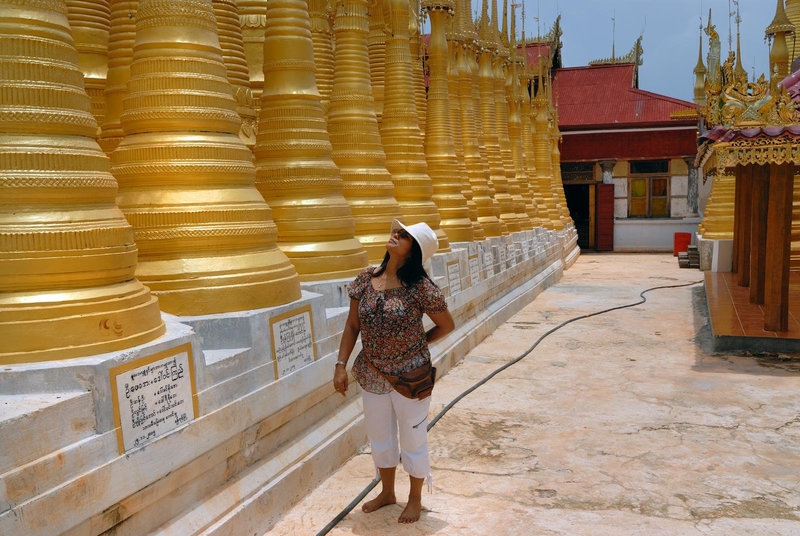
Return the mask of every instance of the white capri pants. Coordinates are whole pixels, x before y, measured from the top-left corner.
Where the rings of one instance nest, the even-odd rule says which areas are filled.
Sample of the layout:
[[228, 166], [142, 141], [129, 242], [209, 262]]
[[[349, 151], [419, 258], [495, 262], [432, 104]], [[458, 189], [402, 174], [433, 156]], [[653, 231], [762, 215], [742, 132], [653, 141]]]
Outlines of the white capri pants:
[[406, 473], [416, 478], [428, 478], [428, 484], [431, 485], [430, 464], [427, 437], [428, 414], [431, 396], [422, 400], [406, 398], [393, 390], [386, 394], [375, 394], [362, 390], [362, 398], [364, 409], [366, 430], [371, 446], [373, 460], [377, 468], [394, 468], [401, 460]]

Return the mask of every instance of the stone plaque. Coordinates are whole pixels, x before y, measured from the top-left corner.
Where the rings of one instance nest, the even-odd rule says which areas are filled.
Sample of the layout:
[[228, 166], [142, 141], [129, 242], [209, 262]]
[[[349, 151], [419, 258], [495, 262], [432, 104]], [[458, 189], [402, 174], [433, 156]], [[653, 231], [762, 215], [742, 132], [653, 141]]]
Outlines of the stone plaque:
[[493, 264], [493, 256], [491, 251], [487, 251], [484, 255], [484, 265], [485, 265], [487, 269], [492, 269], [491, 268]]
[[314, 342], [312, 309], [310, 304], [279, 315], [270, 319], [270, 331], [276, 379], [283, 377], [316, 360], [316, 348]]
[[499, 250], [499, 261], [501, 265], [505, 265], [507, 258], [507, 248], [505, 247], [500, 247]]
[[473, 285], [477, 284], [480, 280], [480, 271], [479, 258], [477, 254], [469, 257], [469, 268], [470, 272], [471, 284]]
[[454, 295], [456, 293], [461, 291], [461, 283], [459, 262], [458, 260], [447, 263], [447, 271], [448, 283], [450, 291], [450, 295]]
[[191, 343], [186, 344], [121, 365], [110, 369], [110, 377], [115, 424], [120, 455], [133, 448], [140, 447], [198, 417], [198, 408]]

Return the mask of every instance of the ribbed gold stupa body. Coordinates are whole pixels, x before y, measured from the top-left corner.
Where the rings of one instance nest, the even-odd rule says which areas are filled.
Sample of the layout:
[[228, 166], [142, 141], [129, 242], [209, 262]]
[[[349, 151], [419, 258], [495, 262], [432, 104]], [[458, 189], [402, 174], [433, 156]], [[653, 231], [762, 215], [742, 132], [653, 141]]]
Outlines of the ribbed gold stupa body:
[[396, 218], [402, 218], [400, 207], [394, 197], [394, 189], [389, 172], [386, 168], [386, 157], [382, 146], [371, 92], [367, 41], [369, 21], [368, 17], [367, 0], [339, 0], [334, 21], [335, 53], [334, 82], [328, 116], [328, 128], [333, 149], [333, 160], [339, 166], [344, 184], [344, 195], [350, 205], [355, 222], [355, 234], [367, 251], [371, 262], [380, 262], [386, 253], [385, 245], [392, 221]]
[[255, 144], [257, 126], [255, 110], [255, 106], [249, 81], [249, 73], [244, 50], [242, 32], [239, 13], [235, 0], [212, 0], [217, 26], [218, 36], [223, 59], [226, 68], [228, 80], [232, 86], [233, 94], [242, 123], [239, 133], [240, 137], [251, 150]]
[[698, 227], [698, 232], [704, 239], [733, 239], [735, 199], [735, 176], [731, 174], [719, 174], [713, 176], [710, 193], [701, 223]]
[[389, 15], [390, 29], [386, 44], [385, 87], [383, 117], [380, 127], [381, 138], [386, 157], [386, 166], [391, 175], [395, 190], [395, 197], [400, 205], [404, 223], [409, 224], [425, 222], [435, 231], [439, 240], [439, 252], [450, 251], [447, 236], [440, 226], [441, 217], [432, 199], [433, 191], [432, 181], [428, 175], [422, 139], [417, 121], [413, 89], [412, 58], [410, 53], [408, 31], [409, 8], [407, 0], [389, 0]]
[[94, 138], [98, 129], [83, 82], [63, 0], [39, 0], [33, 3], [14, 0], [0, 0], [0, 94], [0, 189], [0, 295], [0, 364], [63, 359], [120, 350], [153, 340], [165, 332], [156, 300], [134, 276], [137, 252], [131, 228], [114, 202], [117, 185], [109, 170], [109, 163]]
[[78, 55], [78, 64], [84, 76], [84, 85], [91, 102], [92, 112], [98, 124], [102, 124], [105, 105], [104, 92], [108, 66], [108, 45], [110, 22], [110, 11], [109, 0], [66, 0], [69, 21]]
[[[472, 192], [477, 211], [478, 219], [485, 237], [494, 237], [502, 235], [502, 231], [499, 219], [499, 208], [492, 198], [488, 182], [489, 178], [489, 169], [485, 159], [481, 157], [476, 129], [476, 107], [473, 68], [477, 69], [474, 59], [475, 47], [468, 44], [459, 49], [458, 59], [459, 65], [458, 95], [462, 120], [461, 134], [467, 175]], [[480, 235], [475, 239], [481, 239]]]
[[521, 98], [516, 70], [516, 63], [511, 64], [510, 75], [513, 81], [511, 85], [508, 116], [509, 118], [508, 129], [515, 174], [515, 192], [513, 196], [520, 221], [521, 230], [531, 230], [533, 226], [531, 212], [533, 208], [528, 186], [528, 179], [525, 167], [525, 156], [522, 144], [521, 103]]
[[267, 0], [236, 0], [239, 10], [245, 54], [248, 66], [250, 85], [256, 108], [259, 104], [262, 88], [264, 83], [263, 74], [263, 48], [266, 20]]
[[485, 234], [478, 220], [477, 206], [473, 198], [473, 194], [467, 172], [464, 155], [462, 132], [463, 132], [461, 106], [459, 96], [460, 67], [458, 61], [459, 52], [462, 50], [462, 46], [453, 33], [448, 39], [448, 83], [450, 122], [451, 134], [453, 139], [458, 168], [458, 174], [461, 179], [462, 186], [461, 191], [466, 200], [469, 216], [472, 223], [474, 240], [485, 240]]
[[311, 38], [313, 43], [316, 85], [318, 91], [323, 112], [326, 117], [333, 85], [334, 62], [333, 51], [333, 39], [331, 26], [333, 11], [331, 0], [309, 0], [309, 11], [311, 23]]
[[136, 43], [122, 119], [125, 137], [112, 155], [112, 170], [120, 184], [119, 204], [134, 229], [140, 252], [137, 274], [158, 295], [162, 310], [179, 315], [199, 315], [275, 306], [300, 298], [298, 274], [275, 243], [277, 233], [269, 208], [254, 185], [255, 172], [251, 153], [238, 136], [240, 121], [217, 38], [216, 23], [210, 0], [141, 0], [136, 19]]
[[493, 53], [495, 46], [488, 24], [487, 0], [484, 0], [480, 31], [479, 72], [478, 70], [482, 132], [482, 137], [486, 151], [490, 174], [490, 186], [494, 192], [494, 196], [499, 206], [500, 213], [499, 217], [504, 227], [504, 234], [521, 230], [517, 219], [513, 200], [508, 191], [508, 183], [502, 161], [498, 139], [497, 118], [497, 108], [495, 104], [494, 74], [492, 66]]
[[550, 120], [548, 106], [541, 83], [535, 102], [537, 113], [535, 121], [534, 147], [536, 171], [536, 185], [542, 196], [542, 205], [536, 205], [542, 219], [546, 219], [544, 223], [545, 228], [553, 230], [563, 230], [563, 225], [556, 195], [553, 189], [552, 144], [549, 126]]
[[531, 101], [528, 86], [529, 80], [524, 70], [520, 77], [521, 87], [520, 95], [522, 99], [520, 113], [521, 133], [521, 141], [524, 151], [524, 164], [528, 181], [527, 186], [526, 211], [534, 227], [544, 226], [538, 211], [538, 203], [540, 203], [540, 197], [536, 190], [535, 179], [536, 173], [531, 115]]
[[423, 7], [429, 14], [431, 25], [431, 30], [428, 54], [430, 67], [425, 144], [425, 149], [429, 173], [433, 182], [434, 192], [433, 199], [439, 209], [442, 219], [441, 223], [451, 242], [468, 242], [474, 239], [473, 227], [466, 200], [462, 192], [463, 186], [463, 179], [459, 172], [450, 122], [448, 80], [448, 54], [445, 33], [447, 18], [453, 6], [452, 0], [425, 0]]
[[559, 147], [561, 135], [556, 125], [553, 129], [555, 133], [553, 137], [551, 156], [553, 175], [552, 183], [558, 206], [560, 219], [563, 224], [571, 223], [572, 221], [566, 201], [561, 174], [560, 159], [560, 151]]
[[421, 15], [420, 10], [420, 0], [409, 0], [409, 43], [411, 55], [413, 80], [414, 86], [414, 96], [419, 128], [424, 139], [426, 131], [427, 111], [427, 100], [426, 87], [424, 78], [422, 56], [421, 28], [420, 19]]
[[369, 18], [368, 51], [370, 67], [370, 73], [372, 92], [376, 117], [379, 124], [381, 123], [384, 104], [384, 85], [386, 54], [387, 24], [384, 4], [386, 0], [369, 0]]
[[304, 0], [269, 0], [264, 56], [264, 86], [261, 100], [258, 137], [256, 147], [256, 185], [269, 204], [278, 230], [278, 245], [294, 264], [303, 281], [350, 277], [360, 271], [368, 262], [366, 252], [354, 235], [354, 222], [350, 208], [342, 193], [343, 184], [337, 167], [332, 160], [332, 151], [319, 95], [316, 89], [309, 15]]
[[135, 37], [135, 23], [139, 0], [111, 0], [111, 21], [109, 35], [108, 64], [107, 77], [104, 93], [105, 101], [104, 116], [101, 126], [101, 133], [98, 141], [103, 150], [110, 155], [122, 139], [123, 133], [121, 122], [121, 118], [123, 107], [123, 99], [127, 92], [127, 83], [130, 77], [130, 66], [133, 55], [133, 48]]

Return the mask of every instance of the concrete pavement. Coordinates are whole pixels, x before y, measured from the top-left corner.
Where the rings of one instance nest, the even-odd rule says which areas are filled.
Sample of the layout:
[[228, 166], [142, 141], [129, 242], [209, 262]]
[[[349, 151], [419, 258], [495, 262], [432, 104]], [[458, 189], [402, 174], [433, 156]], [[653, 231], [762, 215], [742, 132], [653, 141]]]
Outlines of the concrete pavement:
[[[532, 354], [464, 399], [438, 423], [429, 436], [435, 485], [434, 495], [424, 493], [422, 519], [412, 526], [396, 524], [408, 491], [407, 476], [398, 469], [398, 503], [367, 515], [355, 508], [330, 535], [639, 535], [800, 535], [800, 362], [776, 356], [711, 355], [702, 286], [651, 292], [645, 305], [575, 322], [547, 338]], [[679, 269], [672, 255], [609, 254], [583, 255], [561, 280], [494, 332], [436, 384], [431, 417], [459, 393], [503, 363], [523, 352], [540, 334], [568, 318], [636, 300], [643, 288], [701, 280], [701, 271]], [[364, 449], [286, 514], [268, 535], [314, 535], [375, 476], [368, 449]]]

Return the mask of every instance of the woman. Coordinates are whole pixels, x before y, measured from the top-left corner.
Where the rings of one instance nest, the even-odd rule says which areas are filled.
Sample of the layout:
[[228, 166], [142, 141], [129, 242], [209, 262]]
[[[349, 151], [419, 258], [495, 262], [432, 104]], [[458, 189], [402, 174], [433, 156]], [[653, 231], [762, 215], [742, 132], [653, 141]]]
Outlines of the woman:
[[[387, 252], [380, 266], [366, 268], [348, 287], [350, 310], [342, 337], [334, 375], [334, 388], [344, 396], [348, 386], [346, 364], [360, 332], [363, 347], [353, 366], [354, 377], [361, 386], [367, 433], [372, 449], [372, 456], [381, 478], [382, 492], [361, 507], [367, 513], [396, 502], [394, 486], [396, 467], [401, 458], [405, 470], [410, 476], [410, 491], [407, 505], [397, 521], [401, 523], [413, 523], [419, 519], [421, 510], [421, 493], [425, 478], [430, 479], [430, 465], [427, 441], [427, 425], [430, 396], [421, 400], [407, 398], [399, 394], [381, 374], [399, 375], [430, 362], [429, 343], [442, 337], [453, 330], [454, 323], [441, 292], [426, 274], [423, 265], [438, 248], [438, 241], [432, 229], [425, 222], [407, 226], [395, 220], [386, 246]], [[437, 326], [426, 333], [421, 322], [423, 313], [427, 314]]]

